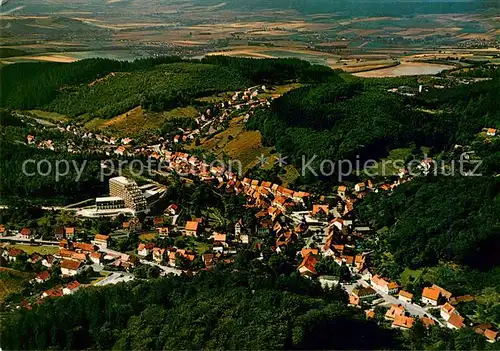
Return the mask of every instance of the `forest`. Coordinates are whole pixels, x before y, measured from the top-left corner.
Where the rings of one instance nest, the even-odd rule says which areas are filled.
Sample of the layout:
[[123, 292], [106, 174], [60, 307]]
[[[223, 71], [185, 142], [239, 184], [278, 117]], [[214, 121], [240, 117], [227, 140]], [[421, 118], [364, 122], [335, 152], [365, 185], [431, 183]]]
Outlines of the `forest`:
[[376, 230], [388, 228], [380, 237], [388, 245], [387, 249], [393, 254], [394, 260], [402, 267], [418, 268], [435, 265], [442, 260], [467, 265], [473, 268], [488, 269], [500, 264], [497, 253], [500, 246], [500, 221], [500, 179], [496, 177], [465, 177], [461, 176], [449, 177], [421, 177], [398, 187], [391, 193], [369, 194], [359, 206], [360, 217], [370, 223]]
[[[451, 150], [456, 143], [472, 143], [484, 127], [500, 127], [500, 113], [495, 106], [500, 97], [500, 79], [447, 89], [443, 92], [435, 88], [416, 98], [410, 98], [395, 94], [391, 94], [386, 91], [391, 85], [391, 79], [378, 82], [374, 80], [343, 79], [339, 76], [332, 76], [328, 82], [303, 87], [290, 92], [275, 101], [269, 111], [263, 111], [249, 120], [248, 129], [258, 129], [262, 134], [265, 145], [275, 146], [278, 151], [288, 156], [294, 164], [301, 165], [303, 154], [308, 158], [317, 155], [316, 169], [320, 160], [356, 159], [378, 159], [387, 155], [392, 148], [428, 146], [434, 154], [445, 150]], [[491, 159], [496, 150], [489, 150], [482, 155]], [[392, 86], [400, 83], [402, 79], [395, 79]], [[484, 149], [483, 144], [477, 147]], [[498, 154], [493, 158], [498, 159]]]
[[130, 62], [105, 59], [86, 59], [69, 64], [57, 63], [21, 63], [0, 67], [0, 83], [3, 92], [0, 102], [0, 107], [15, 109], [38, 109], [53, 111], [73, 117], [84, 116], [87, 120], [95, 117], [110, 118], [127, 111], [139, 105], [146, 109], [161, 111], [189, 104], [194, 98], [215, 93], [246, 88], [253, 84], [268, 83], [276, 84], [286, 81], [299, 79], [306, 82], [324, 79], [335, 72], [325, 67], [314, 66], [304, 61], [293, 59], [277, 59], [255, 60], [214, 56], [198, 60], [186, 60], [176, 57], [165, 57], [141, 59]]
[[[235, 263], [239, 270], [220, 268], [212, 272], [201, 272], [193, 277], [180, 276], [109, 286], [83, 289], [71, 296], [48, 300], [30, 310], [17, 311], [3, 321], [1, 345], [5, 349], [220, 349], [354, 349], [400, 348], [394, 331], [384, 330], [371, 321], [366, 321], [363, 313], [347, 307], [345, 294], [339, 290], [325, 291], [315, 282], [302, 278], [296, 273], [288, 276], [275, 274], [255, 261], [251, 263], [241, 258]], [[247, 270], [240, 270], [246, 266], [251, 268]]]

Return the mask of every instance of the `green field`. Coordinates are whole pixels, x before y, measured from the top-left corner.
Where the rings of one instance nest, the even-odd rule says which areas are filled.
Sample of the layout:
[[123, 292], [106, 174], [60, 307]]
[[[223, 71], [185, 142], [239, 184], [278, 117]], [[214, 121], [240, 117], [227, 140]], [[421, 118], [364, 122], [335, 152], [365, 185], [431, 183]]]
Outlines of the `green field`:
[[42, 255], [53, 254], [58, 252], [60, 247], [56, 246], [44, 245], [37, 246], [37, 245], [32, 246], [28, 244], [16, 244], [11, 246], [22, 250], [26, 252], [27, 254], [38, 253]]

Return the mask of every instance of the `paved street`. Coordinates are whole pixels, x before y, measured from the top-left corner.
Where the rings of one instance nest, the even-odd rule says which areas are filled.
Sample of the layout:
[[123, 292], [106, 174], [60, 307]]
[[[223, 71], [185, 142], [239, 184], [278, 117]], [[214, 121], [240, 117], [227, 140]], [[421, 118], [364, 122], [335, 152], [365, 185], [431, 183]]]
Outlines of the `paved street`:
[[130, 281], [134, 279], [134, 275], [130, 273], [122, 272], [114, 272], [104, 279], [96, 283], [95, 286], [102, 286], [110, 284], [116, 284], [122, 282], [126, 282]]
[[[31, 239], [26, 238], [22, 238], [18, 236], [0, 236], [0, 241], [9, 241], [26, 243], [30, 243]], [[54, 241], [38, 239], [34, 239], [35, 244], [36, 243], [50, 245], [58, 245], [59, 243], [58, 241]]]
[[[384, 304], [398, 304], [403, 305], [405, 309], [410, 315], [419, 317], [423, 316], [431, 318], [437, 323], [442, 326], [442, 323], [434, 317], [424, 308], [418, 305], [411, 303], [404, 302], [400, 300], [395, 296], [387, 294], [379, 290], [375, 289], [377, 292], [377, 294], [383, 298], [385, 302]], [[372, 287], [366, 280], [360, 279], [355, 283], [347, 285], [343, 288], [350, 294], [355, 286], [359, 284], [365, 287]]]
[[167, 274], [172, 273], [176, 275], [180, 275], [182, 272], [182, 270], [171, 267], [160, 265], [154, 262], [149, 261], [142, 259], [140, 259], [140, 263], [149, 265], [156, 266], [163, 270], [164, 274], [162, 275], [166, 275]]

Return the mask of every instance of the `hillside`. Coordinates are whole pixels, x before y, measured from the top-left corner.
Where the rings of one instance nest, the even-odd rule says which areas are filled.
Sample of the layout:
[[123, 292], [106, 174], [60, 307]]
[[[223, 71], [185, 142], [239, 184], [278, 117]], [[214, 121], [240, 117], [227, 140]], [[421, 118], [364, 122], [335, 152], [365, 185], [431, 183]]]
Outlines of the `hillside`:
[[[261, 131], [264, 145], [271, 146], [290, 157], [294, 164], [301, 165], [303, 155], [309, 160], [316, 156], [313, 166], [318, 171], [321, 160], [356, 159], [378, 159], [387, 155], [391, 150], [404, 147], [420, 148], [429, 146], [435, 154], [451, 149], [455, 143], [470, 143], [485, 125], [500, 126], [500, 115], [494, 107], [498, 97], [500, 80], [496, 79], [471, 86], [459, 86], [442, 91], [431, 89], [414, 100], [403, 95], [387, 93], [387, 88], [404, 84], [415, 88], [417, 84], [416, 78], [377, 80], [340, 79], [336, 78], [328, 83], [305, 87], [289, 92], [273, 103], [270, 110], [262, 112], [249, 120], [249, 128]], [[494, 156], [492, 152], [484, 151], [483, 156], [489, 159]]]
[[224, 270], [212, 272], [202, 272], [194, 277], [178, 277], [162, 278], [151, 281], [97, 288], [89, 288], [67, 297], [47, 301], [30, 311], [15, 312], [3, 322], [2, 337], [2, 349], [88, 349], [305, 349], [356, 349], [399, 348], [393, 338], [393, 332], [381, 329], [373, 322], [366, 321], [363, 314], [348, 308], [344, 302], [346, 297], [340, 292], [325, 292], [314, 282], [301, 279], [297, 274], [277, 276], [261, 269], [250, 272]]
[[300, 79], [313, 80], [333, 74], [329, 68], [312, 66], [306, 62], [294, 59], [282, 60], [254, 60], [231, 58], [212, 57], [201, 60], [183, 60], [177, 57], [158, 57], [160, 58], [137, 60], [132, 62], [103, 59], [88, 59], [69, 64], [55, 63], [23, 63], [10, 65], [0, 68], [1, 77], [0, 81], [3, 91], [0, 107], [19, 109], [36, 109], [52, 111], [72, 117], [81, 117], [87, 120], [94, 118], [110, 118], [140, 106], [148, 110], [161, 111], [184, 106], [196, 98], [210, 95], [214, 93], [234, 90], [265, 82], [279, 83], [283, 81]]

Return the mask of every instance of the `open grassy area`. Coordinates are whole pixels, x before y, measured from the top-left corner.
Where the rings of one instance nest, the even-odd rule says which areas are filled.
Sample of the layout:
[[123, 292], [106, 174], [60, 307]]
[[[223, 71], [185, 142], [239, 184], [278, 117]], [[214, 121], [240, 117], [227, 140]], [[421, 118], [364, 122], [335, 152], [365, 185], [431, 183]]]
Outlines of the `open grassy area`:
[[378, 162], [376, 167], [370, 167], [370, 174], [374, 175], [387, 176], [393, 175], [399, 173], [399, 169], [403, 167], [406, 163], [406, 161], [411, 154], [411, 150], [407, 148], [392, 149], [387, 157], [382, 159]]
[[134, 136], [146, 131], [151, 131], [160, 128], [166, 120], [177, 118], [194, 118], [198, 115], [198, 111], [192, 106], [183, 107], [161, 112], [146, 111], [140, 105], [122, 114], [121, 114], [111, 119], [94, 119], [86, 123], [85, 127], [92, 130], [106, 131], [119, 136]]
[[36, 245], [32, 246], [28, 244], [16, 244], [11, 246], [22, 250], [26, 252], [27, 254], [38, 253], [42, 255], [53, 254], [59, 251], [59, 247], [57, 246], [45, 245]]
[[24, 283], [27, 282], [34, 277], [33, 273], [22, 272], [15, 270], [7, 268], [0, 268], [0, 303], [3, 303], [5, 299], [9, 294], [22, 292]]
[[[208, 151], [220, 157], [226, 155], [232, 160], [238, 160], [241, 162], [242, 172], [246, 172], [250, 168], [258, 162], [257, 157], [261, 155], [268, 156], [271, 154], [272, 148], [263, 146], [261, 140], [261, 134], [257, 131], [245, 131], [244, 126], [243, 117], [238, 117], [231, 120], [229, 128], [211, 138], [204, 138], [198, 148]], [[234, 167], [237, 164], [233, 163]]]
[[417, 283], [421, 278], [424, 272], [424, 270], [423, 269], [415, 270], [411, 270], [410, 268], [406, 268], [401, 274], [400, 276], [400, 280], [404, 287], [410, 283]]
[[298, 170], [292, 165], [286, 165], [285, 167], [286, 173], [282, 175], [279, 176], [283, 183], [282, 185], [286, 187], [287, 187], [295, 181], [300, 175]]
[[143, 233], [139, 235], [139, 239], [142, 241], [150, 241], [156, 238], [157, 234], [156, 232], [150, 232], [148, 233]]
[[38, 118], [50, 121], [51, 122], [64, 122], [68, 120], [68, 117], [64, 115], [54, 112], [45, 111], [39, 110], [28, 110], [27, 112], [31, 113], [32, 114]]

